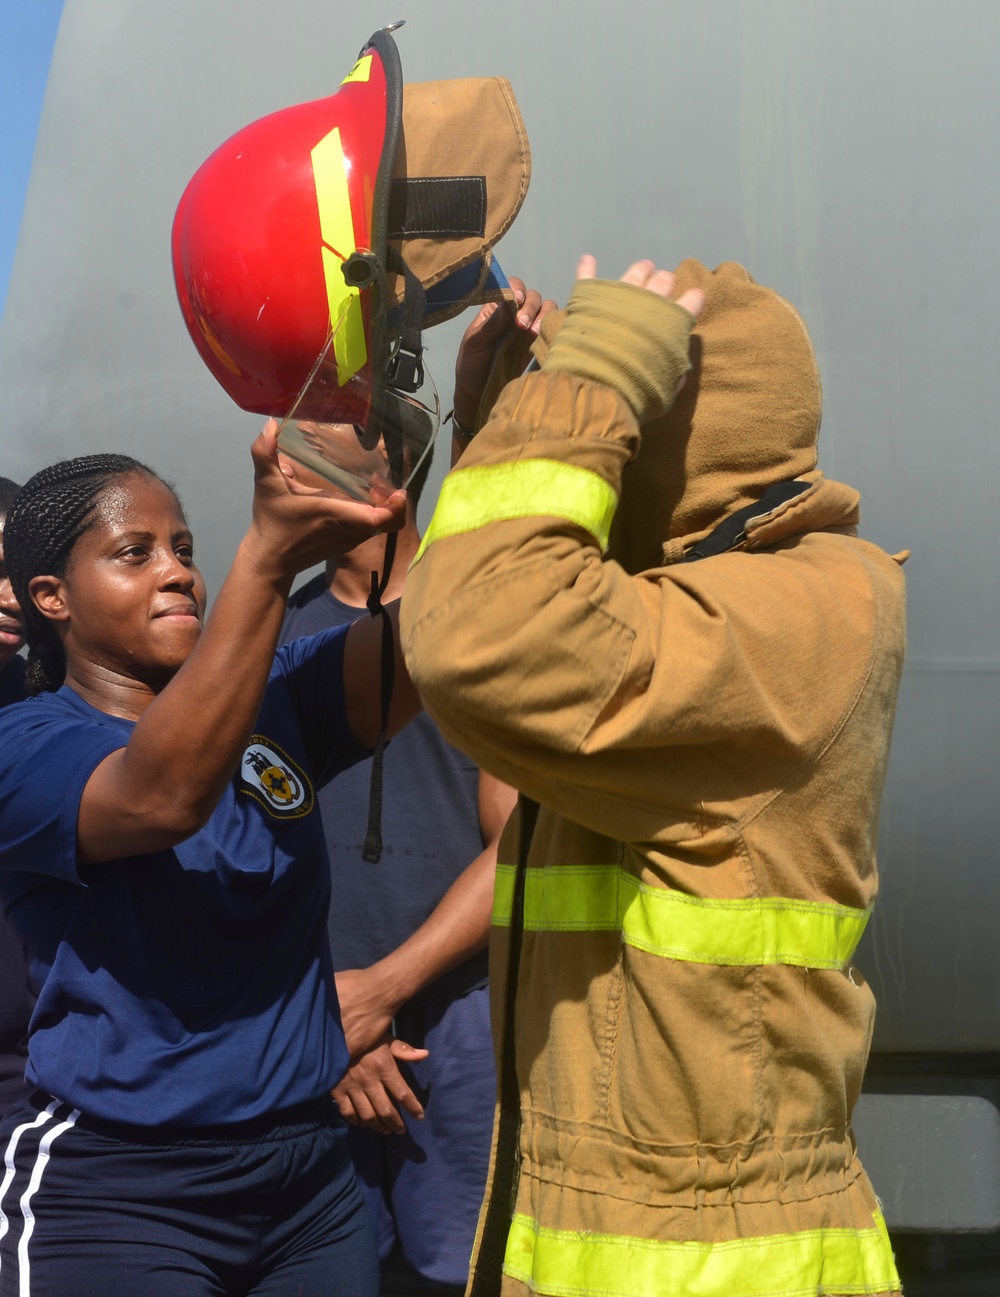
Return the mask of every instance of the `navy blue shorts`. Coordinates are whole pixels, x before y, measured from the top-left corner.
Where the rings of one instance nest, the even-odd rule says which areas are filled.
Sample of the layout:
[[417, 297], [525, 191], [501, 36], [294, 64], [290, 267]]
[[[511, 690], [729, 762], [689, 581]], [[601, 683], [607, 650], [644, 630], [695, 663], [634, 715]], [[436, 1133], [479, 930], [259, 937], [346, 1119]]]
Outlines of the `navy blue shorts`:
[[455, 1000], [419, 1001], [406, 1005], [395, 1018], [395, 1033], [409, 1044], [430, 1050], [427, 1059], [406, 1065], [426, 1112], [422, 1122], [403, 1114], [405, 1134], [383, 1135], [366, 1128], [350, 1128], [350, 1147], [375, 1228], [382, 1260], [396, 1253], [409, 1273], [436, 1284], [464, 1288], [488, 1172], [496, 1091], [494, 1056], [490, 1028], [488, 988], [483, 986]]
[[0, 1128], [0, 1297], [299, 1297], [378, 1297], [379, 1279], [373, 1232], [347, 1149], [346, 1129], [332, 1101], [320, 1100], [263, 1120], [226, 1127], [181, 1131], [126, 1127], [85, 1117], [67, 1104], [37, 1094], [6, 1114]]

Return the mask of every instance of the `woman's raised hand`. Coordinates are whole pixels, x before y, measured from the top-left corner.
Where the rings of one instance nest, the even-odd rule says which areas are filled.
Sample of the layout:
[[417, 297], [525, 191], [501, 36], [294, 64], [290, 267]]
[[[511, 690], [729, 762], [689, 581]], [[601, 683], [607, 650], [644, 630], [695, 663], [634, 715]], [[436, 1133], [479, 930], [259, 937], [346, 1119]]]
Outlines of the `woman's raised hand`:
[[251, 447], [254, 469], [253, 522], [247, 539], [257, 564], [279, 577], [288, 577], [326, 559], [345, 552], [377, 533], [398, 530], [406, 522], [406, 492], [395, 490], [379, 503], [361, 502], [299, 482], [280, 462], [277, 444], [278, 422], [269, 419]]

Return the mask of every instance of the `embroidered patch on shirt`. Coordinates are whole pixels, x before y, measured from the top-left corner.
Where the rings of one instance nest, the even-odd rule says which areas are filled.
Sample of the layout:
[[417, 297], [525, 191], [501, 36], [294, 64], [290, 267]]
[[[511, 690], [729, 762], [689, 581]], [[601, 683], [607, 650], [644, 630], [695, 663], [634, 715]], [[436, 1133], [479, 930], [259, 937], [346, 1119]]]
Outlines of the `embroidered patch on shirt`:
[[296, 818], [306, 815], [313, 809], [314, 791], [308, 778], [298, 765], [272, 741], [261, 735], [253, 735], [242, 757], [241, 774], [244, 785], [240, 790], [260, 802], [275, 818]]

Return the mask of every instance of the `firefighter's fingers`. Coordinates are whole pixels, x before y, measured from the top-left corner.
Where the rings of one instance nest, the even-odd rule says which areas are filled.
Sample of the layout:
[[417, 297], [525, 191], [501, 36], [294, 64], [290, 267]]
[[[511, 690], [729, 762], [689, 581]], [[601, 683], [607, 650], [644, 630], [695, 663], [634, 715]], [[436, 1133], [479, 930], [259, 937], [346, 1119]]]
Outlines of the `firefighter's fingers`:
[[[648, 259], [640, 259], [631, 264], [620, 276], [621, 281], [640, 287], [650, 287], [650, 280], [652, 276], [670, 272], [658, 272], [653, 262]], [[653, 291], [659, 291], [658, 285]], [[665, 292], [660, 295], [670, 295]]]
[[683, 292], [677, 300], [677, 304], [686, 310], [697, 320], [700, 315], [705, 303], [705, 296], [703, 291], [699, 289], [690, 289]]

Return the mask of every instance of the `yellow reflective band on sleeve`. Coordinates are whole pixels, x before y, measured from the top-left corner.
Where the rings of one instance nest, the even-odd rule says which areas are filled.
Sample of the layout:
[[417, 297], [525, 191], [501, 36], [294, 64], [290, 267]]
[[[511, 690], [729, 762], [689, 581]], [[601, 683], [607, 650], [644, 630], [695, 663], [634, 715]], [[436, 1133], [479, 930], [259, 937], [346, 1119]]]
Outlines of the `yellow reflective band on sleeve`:
[[344, 260], [357, 249], [348, 187], [346, 166], [339, 129], [335, 127], [311, 152], [322, 242], [322, 262], [339, 384], [343, 385], [366, 364], [368, 358], [359, 289], [346, 284], [342, 268]]
[[[849, 962], [869, 920], [870, 909], [778, 898], [701, 899], [667, 888], [647, 886], [619, 866], [558, 866], [527, 870], [525, 880], [524, 930], [533, 931], [620, 931], [626, 944], [652, 954], [681, 961], [731, 966], [788, 965], [817, 969], [841, 969]], [[497, 865], [492, 924], [510, 926], [515, 866]]]
[[601, 477], [590, 470], [548, 459], [528, 459], [510, 463], [456, 470], [445, 478], [433, 517], [414, 560], [415, 564], [431, 544], [446, 537], [475, 531], [491, 523], [538, 516], [563, 518], [582, 527], [593, 535], [603, 552], [607, 548], [610, 528], [618, 498], [612, 487]]
[[516, 866], [498, 864], [495, 869], [493, 902], [490, 921], [493, 926], [509, 927], [511, 922], [513, 903], [514, 882], [516, 875]]
[[513, 1217], [506, 1247], [504, 1273], [536, 1292], [558, 1297], [698, 1297], [813, 1297], [820, 1293], [871, 1295], [899, 1289], [899, 1281], [883, 1217], [875, 1212], [871, 1229], [826, 1229], [716, 1243], [666, 1242], [632, 1237], [547, 1229], [521, 1214]]
[[341, 83], [343, 85], [353, 82], [358, 82], [367, 83], [370, 79], [372, 59], [372, 55], [367, 55], [359, 59]]

